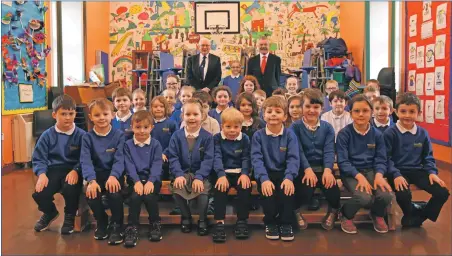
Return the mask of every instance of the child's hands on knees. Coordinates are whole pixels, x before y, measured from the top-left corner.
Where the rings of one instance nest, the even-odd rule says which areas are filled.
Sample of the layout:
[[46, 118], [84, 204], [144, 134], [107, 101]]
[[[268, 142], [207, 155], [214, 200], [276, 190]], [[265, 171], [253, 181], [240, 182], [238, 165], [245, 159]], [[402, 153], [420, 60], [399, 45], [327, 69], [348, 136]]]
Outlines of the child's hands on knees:
[[394, 186], [397, 192], [398, 191], [403, 191], [405, 187], [406, 191], [407, 190], [409, 185], [405, 178], [402, 176], [400, 176], [394, 179]]
[[245, 174], [242, 174], [239, 178], [237, 184], [238, 185], [240, 185], [241, 184], [243, 189], [247, 189], [251, 187], [251, 182], [249, 176]]
[[192, 184], [192, 188], [196, 194], [197, 193], [202, 192], [204, 190], [204, 186], [202, 181], [198, 179], [195, 179]]
[[116, 177], [112, 176], [110, 176], [107, 181], [106, 184], [106, 189], [111, 193], [115, 193], [120, 191], [121, 187], [119, 183], [119, 182]]
[[154, 186], [153, 182], [149, 181], [145, 184], [144, 189], [144, 194], [147, 195], [148, 195], [154, 192]]
[[41, 173], [43, 174], [40, 174], [37, 182], [35, 188], [36, 192], [41, 192], [44, 188], [45, 187], [49, 186], [48, 185], [49, 180], [45, 173]]
[[335, 185], [336, 185], [336, 179], [333, 174], [331, 169], [329, 168], [325, 168], [322, 177], [322, 183], [327, 190]]
[[183, 188], [186, 184], [186, 179], [182, 176], [178, 177], [177, 177], [174, 182], [174, 184], [173, 184], [175, 188], [179, 189], [183, 189]]
[[141, 196], [142, 194], [143, 196], [143, 183], [142, 185], [141, 181], [137, 181], [134, 186], [134, 190], [137, 194]]
[[262, 182], [261, 188], [263, 195], [268, 197], [273, 195], [273, 191], [275, 188], [274, 184], [269, 180]]
[[295, 191], [294, 185], [292, 181], [288, 179], [286, 179], [282, 182], [281, 187], [281, 189], [285, 189], [284, 190], [285, 195], [290, 196], [294, 194], [294, 189]]
[[378, 186], [384, 192], [388, 191], [389, 192], [393, 191], [392, 190], [390, 186], [384, 178], [382, 173], [376, 173], [374, 181], [374, 189], [377, 190]]
[[444, 181], [439, 178], [436, 174], [430, 174], [429, 177], [430, 184], [433, 185], [433, 183], [437, 183], [438, 184], [442, 187], [446, 187], [446, 185]]
[[163, 162], [168, 162], [168, 159], [166, 155], [164, 154], [162, 154], [162, 158]]
[[215, 188], [219, 190], [221, 192], [226, 192], [229, 187], [229, 183], [226, 177], [227, 176], [225, 176], [218, 178], [218, 179], [216, 183]]
[[94, 180], [92, 181], [91, 181], [87, 187], [86, 194], [86, 196], [90, 199], [95, 199], [97, 196], [97, 192], [101, 193], [101, 189], [97, 182]]
[[74, 185], [78, 183], [78, 173], [74, 170], [73, 170], [69, 172], [66, 177], [65, 181], [70, 185]]
[[305, 174], [303, 178], [302, 179], [302, 183], [306, 183], [307, 186], [315, 187], [318, 180], [312, 168], [308, 168], [305, 170]]
[[365, 176], [360, 173], [356, 175], [355, 178], [358, 182], [357, 186], [356, 186], [355, 190], [363, 192], [365, 192], [368, 194], [372, 195], [372, 187], [368, 181], [365, 177]]

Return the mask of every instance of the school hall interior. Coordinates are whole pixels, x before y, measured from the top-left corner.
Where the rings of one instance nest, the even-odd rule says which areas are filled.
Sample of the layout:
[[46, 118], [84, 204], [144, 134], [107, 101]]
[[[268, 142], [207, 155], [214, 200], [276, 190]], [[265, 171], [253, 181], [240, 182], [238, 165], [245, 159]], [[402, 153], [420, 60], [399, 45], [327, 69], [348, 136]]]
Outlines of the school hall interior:
[[[208, 41], [210, 54], [218, 56], [221, 70], [220, 84], [232, 73], [231, 62], [240, 63], [240, 75], [250, 74], [250, 60], [259, 54], [260, 38], [268, 39], [268, 52], [280, 58], [277, 87], [285, 87], [287, 78], [295, 76], [299, 89], [318, 88], [325, 94], [327, 80], [336, 80], [340, 90], [351, 96], [361, 93], [370, 79], [377, 79], [380, 85], [380, 94], [395, 100], [397, 94], [411, 92], [420, 98], [422, 112], [416, 124], [427, 130], [431, 138], [434, 158], [441, 178], [450, 190], [452, 186], [452, 151], [451, 56], [452, 4], [447, 1], [422, 2], [380, 1], [319, 1], [315, 2], [293, 1], [131, 1], [1, 1], [2, 73], [1, 209], [1, 254], [29, 254], [117, 255], [134, 254], [161, 255], [330, 255], [334, 254], [357, 255], [452, 255], [452, 207], [450, 198], [444, 205], [436, 222], [428, 220], [419, 228], [401, 228], [402, 212], [394, 198], [388, 210], [389, 233], [381, 234], [374, 231], [368, 210], [360, 210], [354, 219], [360, 233], [351, 236], [342, 232], [338, 220], [333, 230], [326, 231], [319, 225], [328, 208], [320, 190], [315, 192], [320, 204], [320, 210], [304, 209], [303, 213], [310, 225], [307, 230], [299, 230], [294, 223], [295, 240], [291, 242], [266, 239], [262, 207], [250, 211], [250, 237], [246, 240], [234, 239], [236, 217], [234, 206], [236, 192], [230, 192], [226, 218], [226, 243], [213, 243], [211, 235], [202, 236], [180, 233], [180, 215], [172, 215], [173, 202], [167, 199], [171, 194], [168, 182], [162, 185], [160, 207], [163, 238], [160, 242], [149, 242], [142, 228], [137, 246], [130, 249], [121, 245], [111, 246], [104, 241], [93, 240], [95, 221], [82, 193], [73, 234], [60, 235], [63, 216], [64, 200], [60, 194], [55, 195], [55, 203], [61, 215], [44, 232], [34, 232], [33, 227], [42, 214], [32, 197], [37, 179], [32, 169], [31, 159], [38, 137], [55, 123], [52, 114], [52, 100], [63, 94], [70, 95], [76, 103], [75, 125], [87, 131], [94, 127], [88, 117], [88, 104], [95, 98], [111, 99], [113, 90], [122, 87], [132, 91], [139, 88], [145, 92], [147, 108], [152, 99], [166, 89], [168, 75], [175, 74], [180, 78], [180, 85], [189, 85], [190, 71], [186, 62], [202, 50], [201, 42]], [[427, 202], [431, 195], [415, 187], [411, 187], [413, 202]], [[345, 189], [341, 187], [341, 203], [350, 199]], [[147, 223], [147, 213], [143, 206], [140, 217], [141, 223]], [[214, 223], [213, 216], [209, 215], [210, 225]], [[125, 221], [128, 212], [125, 205]]]

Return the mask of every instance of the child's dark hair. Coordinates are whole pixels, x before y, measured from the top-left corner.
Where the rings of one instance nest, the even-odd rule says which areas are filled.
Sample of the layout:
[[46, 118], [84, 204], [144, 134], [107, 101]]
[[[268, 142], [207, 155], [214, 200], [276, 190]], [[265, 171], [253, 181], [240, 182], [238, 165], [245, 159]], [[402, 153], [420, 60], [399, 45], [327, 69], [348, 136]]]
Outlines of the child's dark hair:
[[109, 109], [109, 110], [113, 112], [114, 111], [114, 107], [112, 103], [112, 102], [105, 98], [98, 98], [91, 101], [88, 106], [89, 112], [90, 113], [91, 113], [94, 107], [98, 107], [103, 110]]
[[276, 95], [277, 96], [272, 96], [266, 99], [263, 103], [262, 107], [263, 111], [270, 107], [275, 107], [280, 108], [282, 109], [284, 113], [288, 113], [288, 105], [284, 97], [284, 100], [283, 98]]
[[127, 96], [132, 102], [132, 96], [131, 92], [128, 89], [120, 87], [114, 90], [112, 94], [112, 100], [115, 101], [115, 98], [118, 97]]
[[340, 90], [336, 90], [336, 91], [331, 92], [328, 97], [329, 102], [331, 102], [335, 99], [333, 98], [342, 99], [344, 100], [347, 101], [349, 100], [349, 97], [345, 94], [346, 93]]
[[398, 109], [401, 104], [408, 105], [416, 105], [419, 112], [420, 110], [421, 112], [421, 104], [419, 98], [415, 95], [411, 93], [402, 93], [397, 97], [396, 102], [395, 108]]
[[241, 104], [243, 100], [245, 100], [251, 103], [252, 109], [251, 118], [253, 119], [253, 123], [252, 127], [254, 128], [258, 126], [259, 125], [258, 118], [259, 118], [258, 107], [255, 99], [252, 93], [245, 92], [238, 95], [236, 101], [235, 106], [240, 112], [240, 104]]
[[70, 110], [75, 110], [76, 106], [75, 102], [72, 97], [68, 96], [70, 95], [63, 94], [54, 99], [52, 103], [52, 109], [55, 114], [59, 109]]
[[285, 97], [285, 94], [288, 92], [286, 88], [280, 87], [276, 89], [272, 92], [272, 96], [281, 96]]
[[324, 97], [322, 93], [319, 89], [312, 88], [308, 88], [303, 91], [303, 99], [301, 103], [303, 107], [305, 99], [309, 99], [309, 103], [312, 104], [320, 104], [322, 107], [324, 104]]
[[294, 96], [290, 96], [287, 101], [287, 106], [289, 107], [292, 101], [297, 100], [301, 101], [300, 102], [301, 105], [303, 101], [303, 96], [301, 95], [292, 95]]
[[215, 100], [217, 93], [221, 91], [226, 91], [230, 99], [232, 98], [232, 93], [231, 89], [227, 86], [218, 86], [217, 88], [216, 86], [212, 92], [212, 96], [214, 100]]
[[371, 110], [373, 110], [373, 106], [369, 99], [365, 96], [361, 94], [356, 94], [351, 100], [349, 104], [350, 108], [350, 110], [353, 110], [353, 107], [356, 102], [366, 102], [369, 106]]
[[135, 112], [132, 117], [132, 125], [135, 123], [141, 122], [147, 120], [151, 126], [152, 124], [153, 126], [154, 122], [151, 113], [146, 110], [141, 110], [136, 112]]
[[202, 103], [206, 103], [210, 105], [212, 102], [212, 98], [209, 93], [208, 93], [204, 91], [198, 90], [193, 93], [192, 98], [200, 100]]
[[253, 92], [261, 88], [257, 79], [257, 78], [251, 75], [246, 75], [242, 80], [240, 83], [238, 94], [245, 92], [244, 87], [245, 82], [248, 81], [252, 82], [254, 86], [254, 90]]
[[388, 104], [391, 110], [392, 108], [393, 110], [393, 100], [387, 96], [383, 95], [380, 96], [375, 98], [372, 102], [373, 106], [374, 105], [376, 101], [377, 102], [380, 104]]
[[164, 109], [165, 117], [169, 117], [171, 114], [171, 110], [169, 106], [169, 104], [165, 98], [166, 97], [159, 95], [161, 96], [155, 96], [152, 100], [150, 104], [150, 111], [152, 116], [152, 105], [157, 101], [164, 105]]

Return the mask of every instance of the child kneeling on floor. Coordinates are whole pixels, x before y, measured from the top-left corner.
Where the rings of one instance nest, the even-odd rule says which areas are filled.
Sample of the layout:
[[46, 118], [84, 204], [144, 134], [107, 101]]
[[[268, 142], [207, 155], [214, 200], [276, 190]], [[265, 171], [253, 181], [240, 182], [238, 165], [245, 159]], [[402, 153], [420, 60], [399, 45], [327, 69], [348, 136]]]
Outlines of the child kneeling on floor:
[[137, 244], [139, 231], [138, 230], [141, 207], [143, 202], [149, 214], [149, 222], [151, 226], [147, 236], [150, 241], [158, 241], [162, 240], [158, 201], [161, 186], [162, 164], [162, 148], [159, 142], [150, 136], [153, 126], [153, 119], [150, 112], [142, 110], [133, 114], [132, 119], [132, 123], [133, 139], [127, 140], [124, 146], [125, 166], [130, 192], [128, 226], [125, 231], [125, 237], [124, 246], [129, 247], [133, 247]]
[[[94, 124], [94, 128], [83, 136], [82, 146], [80, 160], [84, 179], [88, 182], [86, 193], [89, 205], [97, 222], [97, 227], [94, 233], [95, 240], [103, 240], [109, 237], [108, 244], [112, 245], [119, 244], [123, 242], [123, 198], [120, 192], [124, 182], [124, 155], [123, 151], [124, 141], [124, 135], [122, 131], [112, 127], [111, 123], [113, 115], [113, 104], [106, 99], [100, 98], [92, 101], [89, 105], [89, 118]], [[103, 193], [107, 193], [108, 204], [111, 212], [110, 224], [101, 199]]]
[[383, 134], [376, 128], [370, 125], [370, 121], [372, 114], [372, 105], [369, 99], [362, 95], [355, 95], [351, 101], [351, 114], [353, 122], [342, 129], [337, 136], [337, 158], [343, 184], [353, 194], [351, 199], [347, 200], [344, 204], [341, 211], [341, 229], [346, 233], [353, 234], [357, 233], [357, 229], [353, 222], [354, 217], [360, 208], [370, 208], [370, 213], [375, 230], [380, 233], [384, 233], [388, 232], [388, 227], [384, 219], [386, 211], [386, 207], [390, 204], [392, 199], [391, 188], [384, 178], [387, 168], [387, 161], [385, 144]]
[[207, 212], [208, 200], [208, 196], [211, 185], [208, 179], [213, 169], [214, 149], [213, 139], [212, 135], [201, 127], [201, 122], [203, 115], [203, 105], [199, 100], [191, 99], [185, 102], [182, 112], [183, 119], [185, 123], [185, 127], [175, 132], [170, 141], [168, 156], [171, 174], [175, 177], [171, 185], [172, 192], [176, 203], [181, 212], [181, 231], [184, 233], [191, 233], [192, 217], [188, 201], [196, 198], [199, 212], [198, 231], [198, 235], [203, 236], [208, 234]]
[[273, 240], [280, 239], [284, 241], [290, 241], [294, 239], [294, 236], [291, 224], [293, 217], [293, 203], [294, 187], [293, 180], [298, 176], [298, 172], [300, 168], [300, 161], [298, 144], [296, 135], [289, 129], [284, 128], [284, 123], [287, 118], [287, 103], [282, 97], [276, 96], [272, 96], [263, 103], [264, 118], [266, 122], [266, 128], [260, 130], [255, 133], [252, 140], [251, 157], [259, 192], [261, 195], [264, 214], [264, 223], [266, 227], [266, 238]]
[[214, 190], [215, 206], [215, 212], [214, 216], [216, 223], [215, 229], [213, 235], [213, 242], [224, 242], [226, 239], [226, 234], [224, 228], [224, 222], [225, 218], [228, 193], [230, 187], [236, 187], [238, 198], [237, 211], [237, 222], [234, 231], [235, 238], [244, 239], [248, 238], [249, 232], [247, 222], [249, 215], [251, 188], [251, 182], [249, 177], [251, 165], [250, 158], [250, 147], [251, 145], [249, 137], [241, 132], [242, 125], [244, 118], [242, 113], [234, 108], [228, 108], [221, 113], [222, 127], [222, 131], [214, 136], [214, 145], [215, 149], [214, 160], [214, 169], [218, 177]]
[[75, 217], [78, 206], [83, 180], [81, 177], [80, 158], [80, 150], [83, 136], [86, 132], [75, 126], [74, 121], [76, 112], [74, 99], [67, 95], [63, 95], [56, 98], [52, 104], [52, 117], [56, 120], [56, 124], [44, 132], [40, 137], [36, 145], [32, 158], [33, 172], [39, 177], [35, 187], [35, 191], [32, 196], [38, 206], [38, 209], [44, 213], [33, 228], [38, 232], [46, 230], [59, 214], [53, 202], [55, 193], [61, 192], [65, 202], [65, 206], [64, 210], [65, 214], [63, 225], [61, 229], [61, 234], [68, 234], [73, 233]]
[[[450, 194], [446, 186], [445, 182], [438, 177], [438, 170], [433, 156], [432, 145], [427, 131], [423, 128], [416, 125], [415, 120], [421, 112], [421, 106], [419, 98], [415, 95], [410, 93], [404, 93], [397, 98], [396, 105], [396, 110], [399, 120], [396, 125], [388, 128], [384, 133], [389, 162], [388, 176], [388, 180], [395, 192], [397, 202], [402, 210], [404, 215], [401, 221], [402, 227], [420, 227], [427, 218], [434, 222], [436, 221], [443, 206], [449, 198]], [[416, 186], [432, 195], [432, 196], [426, 205], [420, 209], [417, 209], [412, 206], [412, 197], [409, 185], [414, 183]]]

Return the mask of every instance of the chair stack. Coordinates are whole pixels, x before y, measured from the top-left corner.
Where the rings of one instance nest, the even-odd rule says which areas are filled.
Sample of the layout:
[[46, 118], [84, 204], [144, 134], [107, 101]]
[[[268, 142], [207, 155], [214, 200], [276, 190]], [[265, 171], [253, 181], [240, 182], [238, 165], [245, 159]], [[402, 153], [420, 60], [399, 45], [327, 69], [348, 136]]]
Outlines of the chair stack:
[[87, 106], [84, 104], [80, 104], [76, 105], [76, 112], [75, 121], [74, 121], [76, 126], [86, 131], [88, 131], [88, 119], [85, 110]]

